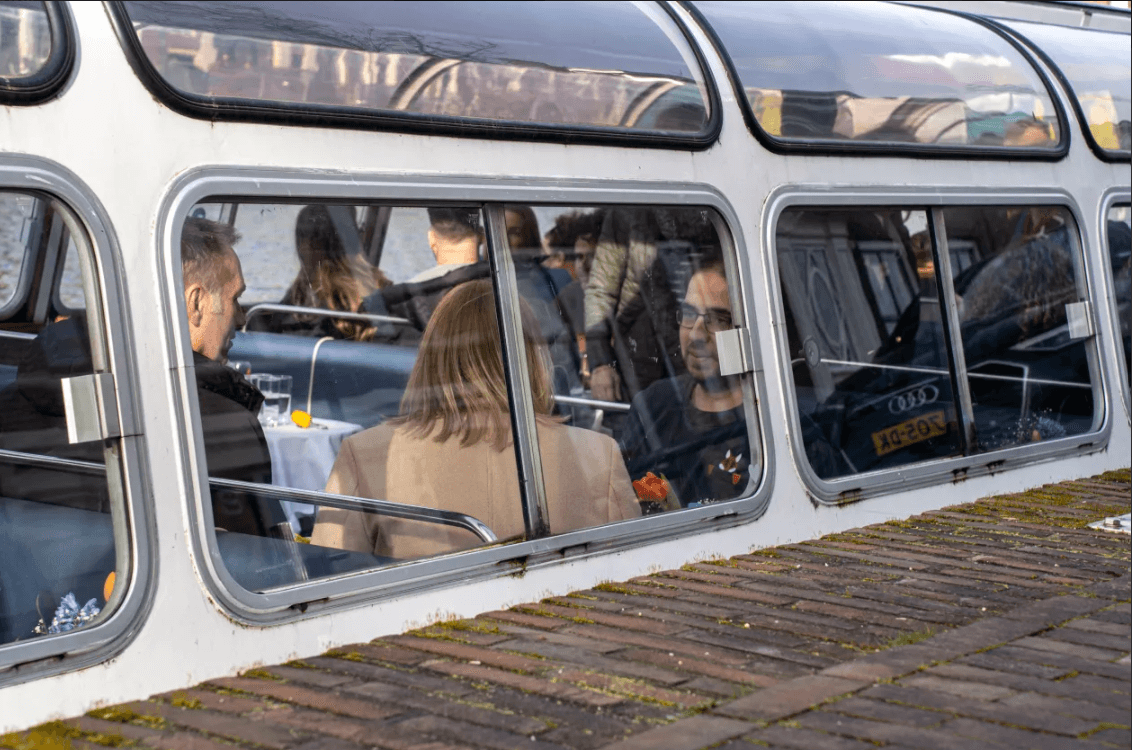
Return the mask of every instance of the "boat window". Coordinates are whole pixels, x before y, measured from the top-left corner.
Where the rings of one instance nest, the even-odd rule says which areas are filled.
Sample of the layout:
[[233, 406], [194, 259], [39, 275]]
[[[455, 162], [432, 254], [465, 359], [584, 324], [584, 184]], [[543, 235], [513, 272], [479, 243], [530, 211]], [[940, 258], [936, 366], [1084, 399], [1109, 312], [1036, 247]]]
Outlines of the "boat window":
[[1016, 21], [1003, 21], [1005, 25], [1016, 31], [1047, 55], [1055, 69], [1061, 73], [1074, 99], [1088, 138], [1106, 154], [1127, 158], [1132, 148], [1132, 68], [1129, 61], [1129, 34], [1045, 25]]
[[[844, 208], [796, 207], [783, 212], [776, 230], [776, 246], [790, 361], [805, 456], [815, 476], [825, 480], [1053, 440], [1098, 430], [1102, 411], [1090, 352], [1093, 348], [1081, 273], [1081, 254], [1075, 221], [1065, 208], [1052, 206], [925, 209], [910, 207]], [[933, 235], [943, 225], [949, 254], [944, 263]]]
[[[181, 249], [203, 445], [210, 483], [214, 542], [234, 582], [252, 592], [481, 547], [590, 528], [651, 514], [750, 497], [764, 473], [750, 383], [720, 369], [727, 344], [716, 342], [743, 325], [722, 222], [713, 210], [643, 206], [415, 205], [239, 202], [200, 202], [187, 212]], [[534, 442], [540, 447], [533, 483], [521, 488], [519, 467]], [[509, 397], [508, 371], [527, 375], [520, 409]], [[504, 216], [506, 227], [493, 231], [484, 220]], [[198, 309], [210, 283], [219, 291]], [[508, 260], [491, 264], [489, 246]]]
[[596, 449], [612, 445], [600, 435], [615, 438], [642, 512], [649, 514], [749, 497], [762, 475], [762, 457], [751, 399], [745, 397], [743, 378], [721, 373], [716, 337], [742, 325], [736, 285], [728, 276], [719, 219], [710, 209], [648, 206], [534, 206], [514, 204], [505, 206], [508, 242], [515, 265], [520, 294], [527, 300], [545, 344], [551, 383], [544, 384], [531, 377], [531, 393], [554, 395], [541, 407], [560, 423], [583, 430], [538, 429], [543, 472], [553, 525], [554, 500], [576, 490], [579, 480], [560, 457], [568, 449], [594, 451], [593, 465], [602, 466]]
[[50, 56], [52, 48], [52, 39], [45, 4], [41, 2], [26, 2], [3, 0], [0, 4], [0, 91], [7, 87], [18, 85], [20, 81], [30, 79], [43, 70]]
[[28, 0], [0, 0], [0, 104], [17, 105], [41, 103], [57, 93], [69, 75], [74, 58], [73, 34], [66, 14], [59, 3], [47, 3]]
[[[52, 290], [71, 227], [81, 226], [58, 201], [38, 193], [3, 191], [0, 195], [0, 269], [23, 265], [31, 280], [15, 288], [22, 294], [14, 313], [0, 323], [0, 507], [0, 661], [4, 661], [3, 645], [90, 631], [106, 621], [122, 602], [130, 572], [130, 544], [115, 528], [126, 528], [121, 467], [121, 439], [91, 429], [91, 419], [105, 423], [107, 410], [116, 412], [113, 380], [107, 388], [107, 353], [100, 334], [101, 323], [88, 319], [85, 309], [100, 310], [98, 300], [83, 299], [83, 288], [96, 289], [91, 262], [83, 262], [74, 294], [80, 295], [78, 309], [57, 308]], [[54, 654], [68, 649], [56, 645]], [[102, 385], [98, 399], [92, 394]]]
[[556, 129], [662, 134], [687, 139], [707, 131], [710, 113], [706, 77], [682, 29], [661, 5], [646, 3], [398, 3], [251, 2], [234, 4], [130, 1], [122, 4], [141, 50], [157, 76], [191, 111], [254, 117], [285, 110], [291, 122], [309, 112], [323, 124], [338, 121], [351, 127], [365, 122], [397, 128], [428, 126], [491, 124], [495, 132], [530, 133], [529, 123]]
[[1107, 219], [1107, 242], [1114, 289], [1114, 297], [1117, 309], [1118, 329], [1122, 341], [1126, 372], [1132, 383], [1132, 345], [1130, 345], [1130, 325], [1132, 325], [1132, 221], [1130, 207], [1126, 205], [1119, 205], [1109, 208]]
[[1059, 112], [1042, 78], [1023, 54], [999, 34], [966, 18], [925, 8], [883, 3], [789, 2], [772, 3], [730, 2], [697, 2], [695, 6], [717, 35], [737, 77], [751, 126], [775, 144], [805, 144], [874, 151], [915, 146], [942, 149], [1008, 149], [1047, 154], [1058, 149], [1062, 140]]

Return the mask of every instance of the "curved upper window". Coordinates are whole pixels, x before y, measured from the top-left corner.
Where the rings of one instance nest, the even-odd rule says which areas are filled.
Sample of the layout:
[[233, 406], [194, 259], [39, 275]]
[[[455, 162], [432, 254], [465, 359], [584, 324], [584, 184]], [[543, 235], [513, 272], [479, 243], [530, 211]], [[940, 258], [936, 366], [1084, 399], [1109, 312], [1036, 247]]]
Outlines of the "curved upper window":
[[770, 4], [747, 2], [697, 2], [695, 6], [712, 26], [748, 104], [751, 127], [777, 144], [831, 147], [837, 150], [949, 149], [1054, 153], [1063, 148], [1059, 113], [1043, 79], [1020, 51], [996, 32], [961, 17], [924, 8], [877, 3], [782, 2]]
[[65, 25], [58, 7], [25, 0], [0, 0], [0, 104], [21, 104], [34, 103], [50, 97], [62, 82], [66, 75], [71, 54], [70, 46], [65, 39]]
[[268, 2], [219, 3], [191, 2], [122, 2], [131, 33], [126, 41], [144, 54], [168, 103], [190, 114], [301, 122], [313, 114], [318, 124], [387, 125], [399, 129], [458, 129], [464, 134], [518, 137], [558, 130], [608, 137], [626, 134], [667, 144], [710, 141], [709, 89], [695, 52], [675, 20], [660, 6], [652, 3], [529, 3]]
[[1132, 68], [1129, 61], [1130, 35], [1117, 33], [1013, 21], [1003, 23], [1018, 32], [1048, 55], [1052, 64], [1061, 73], [1076, 102], [1084, 129], [1094, 145], [1108, 155], [1127, 158], [1132, 148]]

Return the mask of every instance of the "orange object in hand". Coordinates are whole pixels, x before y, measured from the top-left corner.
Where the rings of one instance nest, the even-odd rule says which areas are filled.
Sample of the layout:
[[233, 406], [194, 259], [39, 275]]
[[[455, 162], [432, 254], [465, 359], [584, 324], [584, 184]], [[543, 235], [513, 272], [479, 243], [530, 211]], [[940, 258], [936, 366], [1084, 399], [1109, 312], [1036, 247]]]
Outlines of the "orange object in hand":
[[310, 414], [300, 410], [294, 410], [291, 414], [291, 421], [301, 428], [309, 428], [312, 422], [312, 418]]

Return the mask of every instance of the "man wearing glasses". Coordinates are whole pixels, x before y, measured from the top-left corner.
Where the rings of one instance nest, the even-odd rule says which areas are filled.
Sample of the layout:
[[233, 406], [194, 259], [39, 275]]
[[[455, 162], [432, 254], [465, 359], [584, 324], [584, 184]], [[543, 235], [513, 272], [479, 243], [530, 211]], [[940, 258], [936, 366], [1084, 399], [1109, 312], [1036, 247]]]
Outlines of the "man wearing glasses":
[[687, 372], [675, 378], [657, 381], [634, 398], [620, 445], [645, 513], [693, 506], [733, 499], [747, 490], [750, 466], [750, 453], [743, 409], [743, 395], [739, 376], [721, 376], [715, 334], [732, 328], [731, 304], [721, 259], [701, 266], [692, 277], [678, 314], [680, 348]]

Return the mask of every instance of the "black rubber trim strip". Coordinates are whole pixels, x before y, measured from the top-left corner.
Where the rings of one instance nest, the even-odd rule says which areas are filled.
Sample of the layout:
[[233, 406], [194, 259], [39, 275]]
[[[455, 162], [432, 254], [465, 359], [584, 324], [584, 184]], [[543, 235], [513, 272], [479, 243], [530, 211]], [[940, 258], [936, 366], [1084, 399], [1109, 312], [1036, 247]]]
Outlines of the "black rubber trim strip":
[[[1096, 141], [1088, 124], [1086, 116], [1080, 104], [1076, 89], [1067, 78], [1062, 70], [1046, 52], [1020, 31], [992, 19], [986, 19], [987, 24], [995, 26], [1004, 33], [1014, 37], [1035, 52], [1055, 75], [1071, 100], [1071, 104], [1085, 138], [1094, 154], [1103, 161], [1118, 163], [1132, 161], [1132, 151], [1111, 151], [1103, 148]], [[1120, 32], [1098, 31], [1094, 30], [1095, 33], [1107, 33], [1114, 34]]]
[[[779, 154], [800, 154], [867, 157], [910, 157], [924, 159], [1004, 160], [1059, 161], [1067, 155], [1070, 147], [1070, 132], [1062, 126], [1058, 148], [1044, 151], [1016, 148], [965, 146], [941, 146], [929, 144], [907, 144], [884, 142], [843, 142], [813, 139], [781, 139], [768, 134], [757, 121], [734, 63], [721, 39], [701, 11], [690, 0], [679, 0], [680, 4], [692, 15], [708, 36], [727, 69], [736, 98], [740, 103], [748, 129], [767, 150]], [[1061, 123], [1065, 118], [1064, 109], [1052, 90], [1049, 80], [1030, 54], [1028, 49], [993, 25], [984, 24], [1018, 50], [1039, 77], [1046, 88]], [[981, 21], [979, 17], [954, 11], [925, 7], [924, 10], [948, 13], [972, 20]]]
[[154, 68], [143, 51], [122, 0], [108, 0], [104, 5], [131, 67], [144, 86], [164, 105], [184, 116], [211, 121], [233, 121], [298, 126], [375, 130], [479, 139], [533, 141], [566, 144], [595, 144], [630, 147], [688, 150], [705, 150], [715, 143], [722, 128], [720, 96], [706, 65], [704, 56], [675, 12], [665, 3], [659, 3], [681, 31], [700, 65], [708, 96], [709, 119], [705, 130], [693, 135], [678, 135], [662, 133], [636, 133], [604, 127], [525, 123], [512, 121], [487, 121], [441, 116], [359, 110], [355, 108], [287, 103], [254, 103], [247, 100], [196, 96], [178, 90], [166, 82]]
[[0, 105], [30, 106], [44, 103], [56, 97], [70, 78], [76, 59], [76, 36], [73, 23], [69, 13], [61, 2], [49, 0], [44, 3], [51, 39], [51, 51], [42, 68], [33, 75], [24, 77], [0, 77]]

